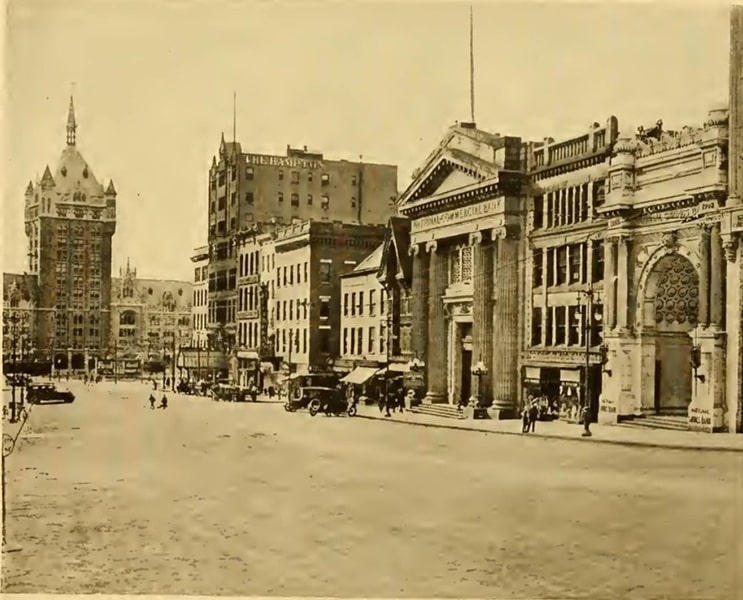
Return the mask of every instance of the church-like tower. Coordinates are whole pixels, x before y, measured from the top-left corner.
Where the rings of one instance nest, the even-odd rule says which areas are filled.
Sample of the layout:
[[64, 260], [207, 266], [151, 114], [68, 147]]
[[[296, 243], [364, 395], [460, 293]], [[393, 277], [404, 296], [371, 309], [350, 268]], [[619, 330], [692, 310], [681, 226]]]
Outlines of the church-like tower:
[[104, 356], [109, 352], [112, 238], [116, 224], [116, 192], [112, 180], [105, 189], [78, 150], [76, 141], [77, 125], [73, 100], [71, 96], [66, 129], [66, 144], [54, 172], [47, 165], [40, 180], [28, 184], [25, 195], [25, 229], [28, 239], [29, 273], [36, 275], [39, 286], [39, 296], [36, 311], [35, 346], [36, 354], [53, 358], [55, 369], [89, 369], [94, 367], [96, 357]]

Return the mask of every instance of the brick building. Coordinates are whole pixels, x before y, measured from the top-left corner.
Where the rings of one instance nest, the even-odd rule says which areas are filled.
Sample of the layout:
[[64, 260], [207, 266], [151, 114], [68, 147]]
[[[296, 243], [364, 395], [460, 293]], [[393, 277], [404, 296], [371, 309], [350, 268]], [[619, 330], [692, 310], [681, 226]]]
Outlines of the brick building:
[[28, 237], [29, 274], [36, 277], [38, 293], [35, 300], [33, 344], [35, 353], [44, 358], [54, 357], [55, 368], [87, 370], [95, 367], [95, 359], [106, 354], [110, 342], [111, 258], [112, 237], [115, 231], [117, 193], [111, 180], [106, 188], [98, 180], [78, 149], [76, 140], [77, 126], [73, 102], [71, 97], [68, 114], [66, 144], [54, 172], [47, 165], [41, 179], [28, 185], [25, 195], [25, 230]]
[[306, 221], [278, 230], [273, 241], [274, 257], [274, 300], [270, 319], [273, 323], [275, 354], [289, 364], [295, 372], [329, 368], [340, 355], [341, 296], [341, 276], [350, 272], [384, 240], [385, 225], [363, 225]]
[[327, 159], [321, 153], [287, 148], [286, 156], [279, 156], [245, 153], [237, 142], [226, 143], [223, 138], [220, 144], [218, 157], [213, 157], [209, 178], [209, 270], [208, 319], [210, 330], [221, 346], [231, 349], [237, 339], [238, 271], [239, 254], [235, 237], [256, 226], [262, 231], [273, 225], [285, 225], [310, 219], [322, 222], [339, 221], [358, 224], [383, 224], [393, 212], [397, 186], [397, 166]]

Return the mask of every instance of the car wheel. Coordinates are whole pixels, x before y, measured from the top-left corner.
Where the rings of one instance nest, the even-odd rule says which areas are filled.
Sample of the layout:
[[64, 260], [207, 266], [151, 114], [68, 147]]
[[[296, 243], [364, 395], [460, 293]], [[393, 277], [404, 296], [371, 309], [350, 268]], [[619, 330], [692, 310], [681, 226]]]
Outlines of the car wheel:
[[312, 401], [311, 402], [308, 408], [309, 408], [309, 412], [311, 416], [314, 416], [319, 412], [320, 408], [320, 402], [316, 399]]
[[347, 411], [348, 416], [352, 417], [357, 415], [357, 408], [354, 406], [350, 406]]

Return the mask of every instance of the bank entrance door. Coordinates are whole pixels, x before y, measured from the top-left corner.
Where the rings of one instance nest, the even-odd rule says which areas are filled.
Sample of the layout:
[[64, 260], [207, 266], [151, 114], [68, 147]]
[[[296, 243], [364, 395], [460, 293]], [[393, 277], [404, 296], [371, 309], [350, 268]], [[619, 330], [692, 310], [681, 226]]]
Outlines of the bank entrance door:
[[464, 348], [462, 352], [461, 379], [461, 388], [462, 402], [464, 403], [468, 401], [471, 395], [471, 381], [472, 377], [471, 373], [472, 359], [472, 351]]

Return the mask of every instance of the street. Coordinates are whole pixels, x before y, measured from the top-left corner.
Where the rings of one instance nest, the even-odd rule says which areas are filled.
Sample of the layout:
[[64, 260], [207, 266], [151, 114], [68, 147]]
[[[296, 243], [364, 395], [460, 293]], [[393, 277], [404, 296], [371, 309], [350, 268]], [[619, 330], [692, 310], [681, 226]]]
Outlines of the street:
[[356, 418], [310, 417], [306, 412], [286, 413], [278, 403], [232, 404], [170, 394], [168, 410], [149, 410], [146, 385], [103, 383], [89, 389], [74, 381], [75, 404], [32, 407], [27, 437], [7, 460], [9, 546], [19, 549], [4, 556], [3, 592], [381, 597], [616, 598], [740, 598], [743, 587], [743, 454], [640, 448], [401, 426]]

